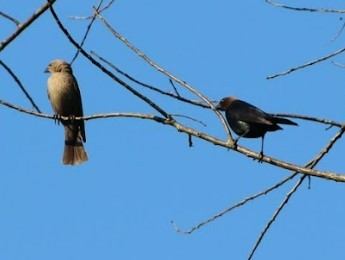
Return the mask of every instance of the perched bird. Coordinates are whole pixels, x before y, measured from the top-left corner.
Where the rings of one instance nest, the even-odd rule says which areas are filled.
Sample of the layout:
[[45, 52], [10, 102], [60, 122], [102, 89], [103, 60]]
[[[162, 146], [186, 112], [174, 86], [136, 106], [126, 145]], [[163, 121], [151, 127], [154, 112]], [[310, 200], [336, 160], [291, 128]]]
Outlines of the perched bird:
[[264, 139], [266, 132], [274, 131], [283, 129], [277, 124], [299, 125], [298, 124], [290, 120], [283, 118], [278, 117], [271, 115], [252, 105], [244, 101], [239, 100], [234, 97], [226, 97], [221, 100], [217, 106], [218, 110], [225, 111], [226, 118], [228, 123], [230, 127], [238, 136], [235, 140], [235, 146], [238, 140], [242, 137], [249, 138], [256, 138], [261, 137], [262, 139], [260, 155], [263, 157], [263, 151]]
[[48, 95], [54, 111], [57, 117], [64, 116], [70, 119], [61, 121], [65, 129], [65, 141], [64, 152], [62, 162], [66, 165], [76, 165], [88, 160], [88, 157], [84, 148], [83, 144], [86, 140], [84, 121], [80, 120], [76, 120], [73, 118], [83, 116], [83, 112], [81, 96], [77, 81], [73, 74], [70, 64], [62, 60], [53, 60], [44, 71], [52, 73], [48, 80]]

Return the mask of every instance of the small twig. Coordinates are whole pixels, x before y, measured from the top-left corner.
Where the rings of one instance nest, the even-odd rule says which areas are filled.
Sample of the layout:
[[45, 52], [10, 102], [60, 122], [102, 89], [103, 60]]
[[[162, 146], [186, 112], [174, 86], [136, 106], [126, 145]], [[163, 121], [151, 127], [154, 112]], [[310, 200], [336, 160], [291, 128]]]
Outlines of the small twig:
[[195, 119], [189, 116], [178, 114], [171, 114], [171, 116], [176, 117], [180, 117], [189, 119], [195, 122], [199, 123], [204, 126], [207, 127], [207, 126], [203, 121]]
[[284, 207], [288, 202], [292, 195], [296, 192], [298, 188], [302, 183], [306, 176], [307, 175], [303, 175], [298, 181], [295, 185], [287, 194], [285, 198], [271, 218], [261, 233], [252, 250], [249, 255], [248, 260], [252, 259], [253, 256], [256, 250], [257, 249], [266, 233], [269, 229], [272, 224], [280, 213]]
[[345, 13], [345, 10], [341, 10], [327, 9], [319, 8], [321, 9], [311, 8], [305, 8], [293, 7], [284, 5], [274, 2], [270, 0], [264, 0], [268, 3], [277, 7], [278, 7], [295, 11], [306, 11], [311, 12], [328, 13]]
[[99, 12], [94, 8], [94, 10], [98, 17], [101, 21], [110, 31], [113, 35], [121, 41], [132, 50], [140, 57], [145, 60], [148, 64], [157, 70], [165, 75], [172, 80], [178, 83], [184, 87], [204, 101], [208, 104], [217, 116], [221, 122], [223, 126], [226, 131], [227, 138], [229, 142], [234, 142], [233, 138], [230, 131], [229, 127], [221, 113], [217, 110], [210, 100], [205, 96], [188, 84], [170, 73], [158, 65], [149, 58], [141, 51], [132, 44], [125, 38], [120, 34], [101, 16]]
[[35, 12], [28, 20], [18, 26], [17, 30], [8, 38], [0, 43], [0, 52], [11, 42], [19, 35], [33, 22], [42, 14], [48, 9], [50, 5], [55, 4], [53, 3], [57, 0], [50, 0], [50, 4], [49, 2], [47, 2], [44, 4], [38, 9]]
[[169, 81], [173, 88], [175, 92], [178, 97], [181, 97], [178, 91], [177, 90], [177, 89], [174, 84], [171, 78], [169, 78]]
[[[100, 60], [105, 63], [119, 73], [128, 79], [137, 84], [153, 91], [160, 93], [160, 94], [168, 96], [184, 102], [198, 106], [205, 108], [212, 108], [203, 101], [201, 100], [195, 101], [197, 100], [190, 100], [181, 96], [178, 96], [169, 92], [164, 91], [158, 88], [148, 84], [142, 82], [136, 79], [132, 76], [124, 72], [117, 67], [109, 61], [102, 57], [98, 55], [95, 51], [91, 51], [91, 54], [95, 56]], [[214, 102], [216, 101], [212, 101], [210, 102]]]
[[299, 119], [316, 122], [326, 124], [333, 126], [343, 127], [344, 124], [331, 120], [329, 120], [321, 118], [314, 117], [301, 115], [292, 114], [282, 113], [271, 113], [271, 115], [281, 117], [285, 117]]
[[189, 147], [193, 147], [192, 136], [191, 134], [188, 134], [188, 139]]
[[2, 16], [16, 24], [17, 27], [20, 26], [20, 22], [14, 18], [0, 11], [0, 16]]
[[[303, 175], [293, 188], [287, 195], [286, 197], [273, 215], [272, 217], [264, 228], [256, 242], [250, 254], [248, 259], [251, 259], [255, 252], [271, 225], [275, 220], [281, 211], [287, 203], [292, 195], [296, 191], [307, 175]], [[330, 141], [314, 158], [314, 159], [307, 163], [306, 167], [313, 169], [317, 164], [329, 151], [335, 143], [336, 141], [340, 139], [343, 134], [345, 130], [343, 127]], [[310, 176], [308, 176], [309, 182], [310, 180]], [[310, 187], [310, 182], [309, 184], [309, 189]]]
[[309, 62], [299, 66], [291, 68], [283, 72], [270, 76], [267, 77], [268, 80], [271, 79], [281, 76], [283, 76], [295, 71], [315, 64], [326, 60], [330, 58], [340, 54], [341, 53], [345, 51], [345, 48], [342, 48], [333, 53], [323, 57]]
[[40, 109], [38, 107], [35, 103], [31, 96], [29, 94], [26, 90], [25, 88], [19, 79], [9, 67], [1, 60], [0, 61], [0, 65], [11, 75], [14, 80], [18, 85], [19, 87], [23, 92], [34, 108], [40, 113], [41, 113]]
[[343, 69], [345, 69], [345, 65], [334, 61], [331, 62], [331, 63]]
[[[79, 20], [85, 20], [92, 19], [96, 16], [95, 15], [91, 15], [89, 16], [71, 16], [68, 18], [72, 19]], [[105, 10], [109, 8], [113, 3], [114, 1], [115, 3], [115, 0], [111, 0], [106, 6], [100, 9], [99, 10], [100, 14], [101, 13]]]
[[334, 42], [335, 40], [339, 38], [340, 35], [343, 31], [345, 27], [345, 22], [343, 22], [343, 24], [341, 28], [330, 41], [330, 43]]
[[[85, 34], [80, 44], [81, 47], [83, 47], [87, 37], [96, 18], [96, 15], [93, 15], [91, 19], [91, 21], [87, 27]], [[72, 65], [74, 61], [75, 61], [78, 56], [80, 51], [78, 50], [80, 49], [78, 49], [73, 58], [71, 62], [70, 61], [70, 65]], [[100, 1], [97, 7], [97, 9], [98, 11], [103, 2], [103, 0], [100, 0]]]
[[256, 194], [246, 198], [243, 200], [225, 209], [208, 219], [200, 223], [188, 230], [184, 230], [180, 229], [172, 220], [172, 224], [176, 232], [183, 234], [190, 234], [204, 226], [228, 213], [238, 207], [242, 206], [248, 202], [253, 200], [263, 195], [266, 195], [272, 191], [278, 188], [288, 181], [294, 178], [297, 174], [298, 173], [294, 173], [276, 184], [268, 188], [267, 189]]

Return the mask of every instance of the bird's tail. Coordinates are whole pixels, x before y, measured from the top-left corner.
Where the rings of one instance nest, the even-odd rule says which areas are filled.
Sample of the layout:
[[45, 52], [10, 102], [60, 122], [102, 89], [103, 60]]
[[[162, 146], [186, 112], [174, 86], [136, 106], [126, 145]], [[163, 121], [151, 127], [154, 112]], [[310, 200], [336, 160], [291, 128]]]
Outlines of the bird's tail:
[[273, 117], [273, 119], [274, 123], [281, 124], [294, 125], [298, 126], [298, 124], [288, 119], [284, 118], [277, 117]]
[[66, 125], [65, 128], [65, 142], [63, 158], [62, 160], [63, 164], [68, 165], [75, 165], [80, 164], [88, 160], [88, 157], [83, 145], [82, 136], [79, 127], [74, 125]]

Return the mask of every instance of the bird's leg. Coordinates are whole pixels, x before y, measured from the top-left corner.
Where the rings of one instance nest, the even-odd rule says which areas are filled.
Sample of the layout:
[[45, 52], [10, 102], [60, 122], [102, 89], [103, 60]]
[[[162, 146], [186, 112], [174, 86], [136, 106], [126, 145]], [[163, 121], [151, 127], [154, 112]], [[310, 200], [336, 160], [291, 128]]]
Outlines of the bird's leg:
[[68, 116], [68, 121], [70, 121], [73, 125], [75, 122], [75, 117], [77, 116], [73, 115], [69, 115], [71, 116]]
[[[260, 163], [264, 162], [262, 160], [264, 156], [263, 150], [264, 148], [264, 136], [265, 138], [264, 134], [261, 138], [262, 138], [261, 148], [260, 152], [260, 156], [258, 160], [259, 164]], [[252, 160], [257, 160], [255, 158]]]
[[262, 163], [263, 156], [264, 156], [263, 152], [264, 146], [264, 136], [266, 135], [263, 135], [262, 138], [261, 149], [260, 153], [260, 157], [258, 161], [260, 163]]
[[61, 121], [61, 115], [57, 114], [55, 114], [53, 115], [54, 123], [59, 125]]

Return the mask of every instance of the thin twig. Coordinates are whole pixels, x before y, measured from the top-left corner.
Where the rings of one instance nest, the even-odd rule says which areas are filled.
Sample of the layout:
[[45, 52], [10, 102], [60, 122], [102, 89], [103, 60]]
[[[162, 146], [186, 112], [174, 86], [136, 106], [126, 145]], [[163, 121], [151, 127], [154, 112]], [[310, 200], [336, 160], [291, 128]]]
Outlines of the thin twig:
[[[262, 240], [272, 224], [280, 213], [284, 207], [288, 202], [290, 198], [296, 191], [307, 175], [303, 175], [290, 192], [288, 193], [283, 201], [266, 225], [257, 240], [250, 254], [248, 259], [251, 259]], [[313, 169], [317, 164], [329, 151], [332, 148], [336, 141], [340, 139], [343, 134], [345, 130], [343, 127], [329, 142], [314, 158], [314, 159], [307, 163], [306, 167]], [[308, 178], [309, 180], [310, 182], [310, 178]], [[309, 182], [309, 186], [310, 188], [310, 184]]]
[[265, 227], [261, 233], [258, 239], [255, 244], [253, 249], [252, 249], [248, 258], [248, 260], [252, 259], [253, 256], [256, 250], [257, 249], [266, 233], [269, 229], [272, 224], [280, 213], [284, 207], [288, 202], [291, 197], [302, 183], [306, 176], [307, 175], [303, 175], [298, 181], [295, 185], [288, 193], [283, 201], [279, 206], [276, 211], [273, 215], [271, 219], [270, 219]]
[[199, 120], [196, 119], [189, 116], [178, 114], [171, 114], [171, 116], [176, 117], [180, 117], [189, 119], [195, 122], [199, 123], [205, 127], [207, 127], [207, 126], [203, 121]]
[[[96, 18], [96, 15], [93, 15], [91, 19], [91, 21], [87, 27], [85, 34], [80, 44], [81, 47], [83, 47], [87, 37]], [[73, 58], [71, 62], [70, 61], [70, 65], [72, 65], [74, 61], [75, 61], [79, 54], [79, 49], [78, 49]], [[102, 4], [104, 0], [100, 0], [100, 1], [97, 7], [97, 10], [99, 10], [99, 9]]]
[[345, 65], [334, 61], [331, 62], [331, 63], [343, 69], [345, 68]]
[[161, 67], [159, 66], [149, 58], [142, 52], [132, 44], [125, 38], [120, 34], [101, 16], [99, 12], [94, 8], [94, 10], [98, 17], [105, 26], [112, 32], [114, 36], [120, 40], [140, 57], [143, 59], [151, 66], [168, 77], [169, 78], [183, 86], [191, 92], [207, 103], [218, 117], [220, 120], [223, 126], [226, 131], [228, 141], [232, 143], [232, 145], [234, 141], [231, 134], [229, 127], [221, 113], [219, 112], [208, 98], [195, 89], [185, 82], [181, 80], [167, 71]]
[[321, 118], [313, 117], [309, 116], [292, 114], [282, 113], [271, 113], [271, 115], [281, 117], [286, 117], [291, 118], [300, 119], [308, 121], [316, 122], [324, 124], [327, 124], [333, 126], [343, 127], [344, 124], [331, 120]]
[[26, 90], [25, 88], [19, 79], [9, 67], [1, 60], [0, 59], [0, 64], [11, 76], [18, 85], [19, 87], [25, 95], [35, 109], [40, 113], [41, 113], [40, 109], [38, 107], [35, 103], [31, 96], [30, 95]]
[[186, 98], [180, 96], [180, 97], [172, 93], [164, 91], [158, 88], [148, 84], [142, 82], [136, 79], [132, 76], [124, 72], [109, 61], [102, 57], [98, 55], [95, 51], [91, 51], [91, 54], [95, 56], [100, 60], [105, 63], [119, 73], [128, 79], [137, 84], [146, 88], [167, 96], [177, 99], [177, 100], [185, 102], [191, 104], [205, 108], [211, 108], [210, 106], [206, 105], [204, 101], [200, 100], [198, 101], [194, 100], [190, 100]]
[[325, 56], [321, 58], [316, 59], [312, 61], [311, 61], [299, 66], [291, 68], [283, 72], [273, 75], [267, 77], [268, 80], [271, 79], [281, 76], [283, 76], [295, 71], [315, 64], [326, 60], [330, 58], [340, 54], [341, 53], [345, 51], [345, 48], [342, 48], [331, 54]]
[[246, 198], [239, 202], [225, 209], [206, 220], [192, 227], [191, 229], [187, 230], [183, 230], [178, 227], [172, 220], [172, 223], [174, 228], [178, 233], [185, 234], [190, 234], [213, 221], [235, 209], [241, 206], [242, 206], [248, 202], [253, 200], [263, 195], [266, 195], [272, 191], [278, 188], [288, 181], [294, 178], [297, 174], [298, 173], [294, 173], [276, 184], [256, 194]]
[[[70, 19], [81, 20], [93, 19], [95, 15], [91, 15], [89, 16], [73, 16], [69, 17]], [[111, 0], [106, 6], [100, 9], [99, 10], [100, 14], [101, 13], [110, 7], [115, 1], [116, 0]]]
[[17, 30], [8, 38], [0, 43], [0, 52], [11, 42], [19, 35], [33, 22], [48, 9], [50, 5], [53, 5], [56, 0], [50, 0], [50, 4], [49, 2], [47, 2], [44, 4], [38, 9], [35, 12], [28, 20], [18, 26]]
[[171, 81], [173, 80], [169, 78], [169, 81], [173, 88], [175, 92], [178, 97], [181, 97], [176, 87], [175, 86], [173, 81]]
[[330, 41], [330, 43], [334, 42], [337, 38], [338, 39], [341, 34], [345, 28], [345, 23], [344, 21], [341, 28]]
[[17, 27], [20, 26], [20, 22], [14, 18], [0, 11], [0, 16], [2, 16], [16, 24]]
[[318, 9], [314, 8], [304, 8], [294, 7], [288, 6], [274, 2], [270, 0], [264, 0], [268, 3], [277, 7], [278, 7], [295, 11], [306, 11], [311, 12], [328, 13], [345, 13], [345, 10], [326, 9], [322, 8]]

